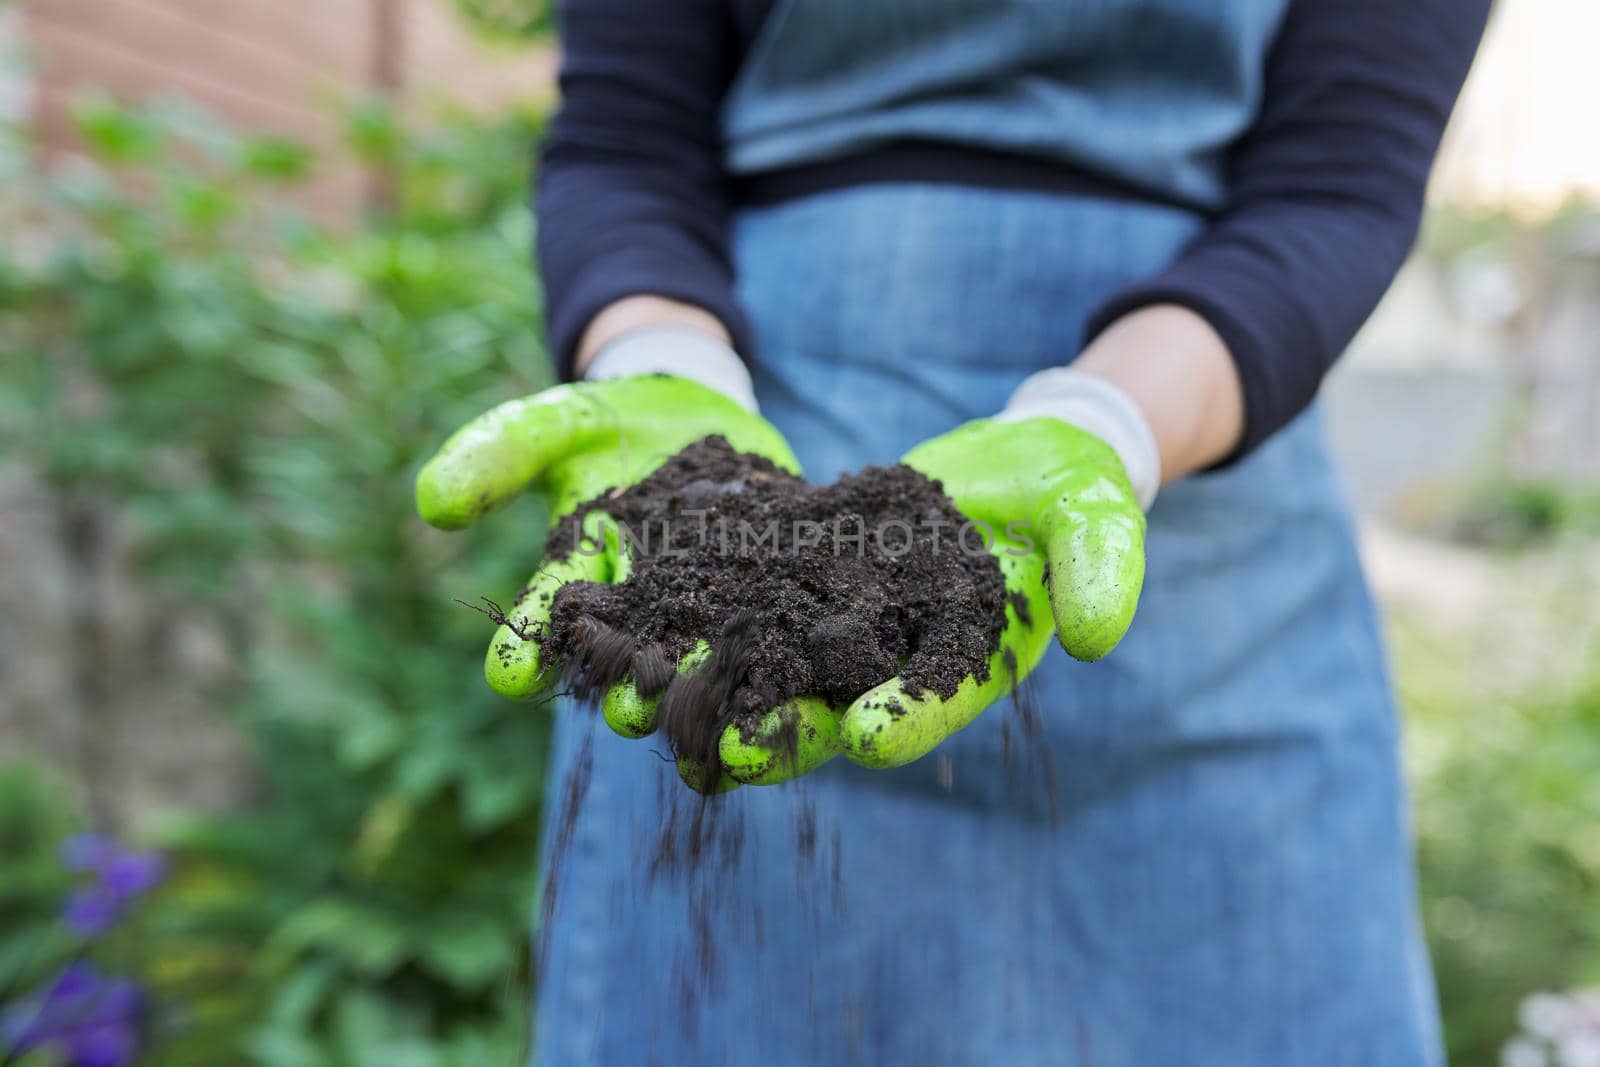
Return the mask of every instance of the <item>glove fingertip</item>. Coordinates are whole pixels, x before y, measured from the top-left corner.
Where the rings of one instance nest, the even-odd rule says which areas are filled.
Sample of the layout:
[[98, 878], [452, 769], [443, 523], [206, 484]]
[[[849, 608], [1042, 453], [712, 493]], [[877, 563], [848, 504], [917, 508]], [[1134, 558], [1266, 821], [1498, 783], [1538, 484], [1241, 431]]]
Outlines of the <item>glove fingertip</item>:
[[908, 731], [895, 725], [911, 713], [897, 678], [891, 679], [860, 697], [848, 708], [839, 724], [839, 747], [854, 763], [873, 769], [889, 769], [912, 761], [923, 753], [907, 747]]
[[737, 789], [741, 783], [736, 779], [729, 775], [719, 766], [713, 769], [700, 761], [680, 756], [675, 763], [681, 780], [694, 791], [707, 796], [719, 795]]
[[748, 740], [737, 724], [725, 728], [719, 740], [719, 756], [729, 775], [747, 784], [774, 785], [805, 774], [831, 759], [838, 751], [839, 713], [816, 698], [800, 698], [768, 713]]
[[544, 686], [542, 659], [537, 641], [520, 635], [509, 625], [502, 625], [492, 639], [485, 660], [485, 678], [491, 688], [497, 693], [510, 699], [524, 699], [538, 693]]
[[428, 524], [443, 530], [457, 530], [470, 526], [486, 509], [486, 504], [477, 508], [468, 506], [461, 493], [452, 489], [440, 458], [435, 456], [418, 474], [415, 486], [415, 500], [418, 513]]
[[1142, 554], [1135, 554], [1121, 561], [1119, 566], [1085, 576], [1077, 560], [1052, 561], [1048, 568], [1051, 607], [1059, 643], [1068, 654], [1081, 661], [1090, 662], [1103, 658], [1119, 644], [1131, 626], [1142, 588], [1144, 567]]
[[631, 739], [640, 739], [654, 732], [656, 725], [656, 708], [659, 698], [645, 698], [640, 695], [634, 682], [622, 682], [612, 687], [606, 694], [602, 702], [602, 714], [608, 726], [618, 735]]

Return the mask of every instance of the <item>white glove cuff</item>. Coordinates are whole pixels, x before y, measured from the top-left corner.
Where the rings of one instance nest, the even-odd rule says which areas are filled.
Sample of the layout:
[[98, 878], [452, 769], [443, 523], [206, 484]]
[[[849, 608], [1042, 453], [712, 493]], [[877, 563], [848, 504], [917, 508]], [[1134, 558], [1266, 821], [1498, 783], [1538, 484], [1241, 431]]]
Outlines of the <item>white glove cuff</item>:
[[1062, 366], [1041, 371], [1029, 376], [1016, 389], [996, 421], [1010, 422], [1039, 417], [1054, 417], [1105, 440], [1120, 458], [1142, 509], [1149, 511], [1160, 485], [1160, 457], [1156, 439], [1143, 413], [1128, 394], [1107, 380]]
[[626, 333], [603, 346], [589, 363], [584, 374], [585, 380], [599, 380], [656, 373], [668, 374], [692, 380], [733, 400], [752, 413], [759, 411], [749, 370], [732, 348], [701, 330], [686, 326], [661, 325], [643, 327]]

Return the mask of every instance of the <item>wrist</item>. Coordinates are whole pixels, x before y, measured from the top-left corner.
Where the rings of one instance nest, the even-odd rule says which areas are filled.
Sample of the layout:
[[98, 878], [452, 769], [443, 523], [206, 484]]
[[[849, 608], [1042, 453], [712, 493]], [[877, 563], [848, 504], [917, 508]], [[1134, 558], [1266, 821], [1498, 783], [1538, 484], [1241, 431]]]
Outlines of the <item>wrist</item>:
[[1072, 368], [1058, 367], [1034, 373], [1020, 384], [996, 419], [1007, 423], [1041, 417], [1055, 418], [1102, 439], [1118, 455], [1141, 509], [1149, 511], [1161, 482], [1161, 457], [1157, 440], [1147, 419], [1133, 398], [1111, 381]]
[[668, 374], [694, 381], [729, 398], [750, 412], [759, 411], [751, 377], [746, 364], [727, 343], [694, 326], [673, 323], [641, 326], [613, 338], [593, 354], [583, 372], [584, 380], [600, 380], [649, 374]]
[[593, 317], [583, 332], [573, 363], [575, 377], [582, 378], [589, 363], [602, 348], [625, 335], [644, 328], [668, 325], [691, 327], [725, 343], [732, 344], [730, 334], [717, 317], [699, 306], [652, 294], [635, 294], [620, 299], [606, 306]]
[[1074, 369], [1111, 382], [1133, 399], [1155, 433], [1161, 458], [1163, 483], [1212, 466], [1233, 452], [1244, 425], [1243, 391], [1234, 361], [1221, 337], [1205, 318], [1185, 306], [1158, 303], [1135, 310], [1112, 323], [1089, 344], [1072, 365]]

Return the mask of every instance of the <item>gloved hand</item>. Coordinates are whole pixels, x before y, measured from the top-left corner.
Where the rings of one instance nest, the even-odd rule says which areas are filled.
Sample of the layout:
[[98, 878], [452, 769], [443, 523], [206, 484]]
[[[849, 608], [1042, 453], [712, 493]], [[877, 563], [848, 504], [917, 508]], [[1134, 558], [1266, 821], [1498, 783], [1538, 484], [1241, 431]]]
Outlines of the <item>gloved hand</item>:
[[[595, 357], [589, 375], [634, 374], [561, 386], [500, 405], [459, 429], [420, 471], [416, 487], [418, 510], [427, 522], [444, 529], [464, 528], [528, 487], [546, 499], [552, 523], [608, 489], [635, 484], [686, 445], [710, 434], [721, 434], [737, 449], [762, 456], [798, 474], [798, 463], [779, 432], [756, 414], [747, 372], [728, 348], [673, 327], [630, 334]], [[484, 669], [490, 686], [507, 697], [526, 698], [539, 692], [551, 681], [537, 641], [519, 637], [546, 631], [556, 590], [572, 581], [612, 582], [624, 580], [628, 566], [612, 526], [593, 512], [585, 528], [605, 550], [546, 561], [531, 578], [525, 593], [491, 641]], [[638, 738], [654, 730], [654, 701], [641, 699], [630, 681], [616, 686], [602, 701], [607, 721], [617, 732]], [[717, 385], [715, 389], [685, 377], [638, 373], [669, 366]], [[684, 767], [687, 778], [699, 771]]]
[[1098, 660], [1118, 643], [1131, 623], [1144, 577], [1144, 513], [1155, 493], [1160, 467], [1154, 437], [1131, 398], [1101, 379], [1066, 369], [1042, 372], [1022, 384], [999, 417], [972, 421], [912, 449], [901, 461], [940, 483], [964, 515], [995, 532], [991, 549], [1004, 574], [1011, 601], [998, 650], [991, 658], [986, 682], [969, 676], [949, 699], [906, 695], [898, 677], [883, 683], [840, 711], [810, 700], [770, 714], [763, 730], [776, 737], [781, 715], [798, 716], [801, 741], [792, 759], [771, 745], [744, 742], [731, 727], [722, 738], [721, 755], [728, 772], [737, 780], [769, 784], [809, 771], [841, 751], [860, 764], [878, 769], [899, 766], [925, 755], [1014, 688], [1041, 659], [1053, 632], [1068, 653], [1081, 660]]

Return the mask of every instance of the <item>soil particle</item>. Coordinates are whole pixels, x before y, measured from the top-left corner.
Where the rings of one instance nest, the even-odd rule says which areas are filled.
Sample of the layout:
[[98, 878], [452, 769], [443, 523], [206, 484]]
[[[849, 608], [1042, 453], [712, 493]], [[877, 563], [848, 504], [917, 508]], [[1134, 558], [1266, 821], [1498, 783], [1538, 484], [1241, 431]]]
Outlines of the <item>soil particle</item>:
[[[717, 739], [730, 721], [749, 733], [767, 711], [798, 695], [820, 696], [839, 708], [898, 673], [913, 697], [925, 691], [947, 698], [968, 675], [987, 680], [989, 659], [998, 646], [1008, 600], [1001, 570], [938, 483], [903, 465], [867, 468], [827, 486], [813, 486], [758, 457], [737, 452], [715, 435], [690, 445], [636, 486], [603, 494], [558, 523], [548, 541], [552, 557], [597, 549], [582, 533], [589, 513], [604, 511], [631, 555], [631, 572], [623, 584], [569, 583], [555, 594], [546, 648], [560, 665], [569, 692], [593, 700], [616, 682], [632, 677], [643, 695], [663, 694], [657, 720], [674, 754], [714, 763]], [[710, 643], [710, 656], [692, 673], [671, 669], [702, 640]]]

